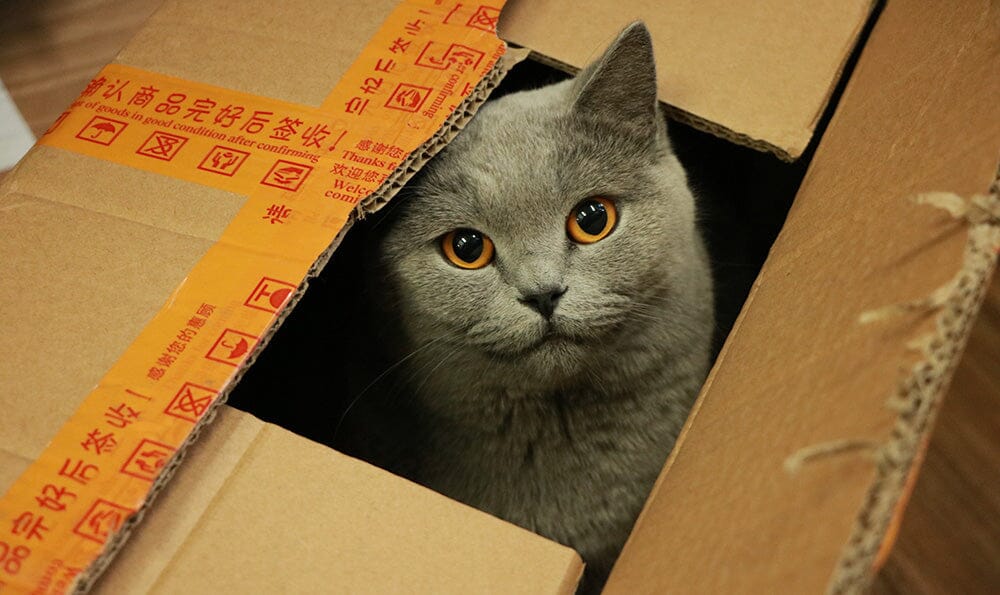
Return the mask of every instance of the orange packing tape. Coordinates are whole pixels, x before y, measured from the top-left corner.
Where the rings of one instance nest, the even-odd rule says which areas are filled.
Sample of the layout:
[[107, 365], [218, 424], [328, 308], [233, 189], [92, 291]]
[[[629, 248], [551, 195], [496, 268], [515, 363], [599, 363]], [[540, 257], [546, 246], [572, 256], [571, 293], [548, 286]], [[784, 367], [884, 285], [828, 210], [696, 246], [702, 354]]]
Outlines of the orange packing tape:
[[329, 247], [360, 200], [373, 193], [412, 152], [432, 137], [459, 104], [491, 70], [506, 47], [494, 34], [502, 0], [476, 5], [409, 0], [398, 5], [320, 108], [292, 104], [118, 65], [108, 65], [38, 142], [81, 154], [246, 195], [248, 199], [221, 236], [36, 460], [0, 500], [0, 592], [60, 593], [84, 585], [87, 569], [117, 545], [115, 538], [134, 521], [151, 492], [199, 424], [205, 423], [218, 399], [319, 256]]

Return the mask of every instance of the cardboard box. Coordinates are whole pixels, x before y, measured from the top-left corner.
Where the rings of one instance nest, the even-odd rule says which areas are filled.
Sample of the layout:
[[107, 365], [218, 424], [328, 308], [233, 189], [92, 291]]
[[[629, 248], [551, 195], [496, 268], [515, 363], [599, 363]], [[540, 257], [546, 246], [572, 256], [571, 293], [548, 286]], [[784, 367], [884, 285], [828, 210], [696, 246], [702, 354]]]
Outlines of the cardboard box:
[[[981, 252], [963, 261], [967, 225], [910, 199], [929, 190], [982, 195], [995, 177], [1000, 128], [993, 101], [999, 89], [991, 46], [1000, 19], [971, 5], [937, 8], [900, 0], [883, 10], [810, 166], [785, 227], [608, 584], [608, 592], [854, 591], [871, 582], [873, 561], [921, 457], [934, 418], [995, 263], [995, 253]], [[96, 587], [102, 592], [326, 591], [451, 591], [570, 592], [581, 569], [579, 559], [567, 549], [234, 410], [222, 408]], [[0, 492], [6, 491], [165, 301], [242, 205], [241, 196], [43, 146], [36, 148], [0, 186], [0, 251], [13, 257], [0, 260], [0, 319], [9, 335], [1, 350]], [[643, 16], [654, 31], [664, 99], [681, 117], [732, 139], [793, 159], [804, 151], [868, 15], [869, 2], [773, 3], [752, 10], [723, 3], [675, 3], [668, 9], [640, 2], [580, 8], [579, 4], [512, 2], [501, 22], [501, 34], [561, 65], [582, 66], [627, 21]], [[276, 12], [269, 4], [175, 1], [165, 4], [117, 60], [149, 70], [309, 105], [318, 104], [395, 3], [299, 3]], [[967, 284], [938, 310], [916, 309], [859, 325], [861, 314], [927, 296], [966, 264]], [[944, 323], [948, 334], [927, 355], [908, 351], [905, 344]], [[825, 443], [843, 448], [806, 460], [794, 474], [784, 464], [801, 449]], [[982, 247], [997, 238], [995, 223], [975, 227]], [[911, 368], [926, 359], [933, 364], [915, 385]], [[885, 405], [893, 394], [907, 399], [894, 410]]]

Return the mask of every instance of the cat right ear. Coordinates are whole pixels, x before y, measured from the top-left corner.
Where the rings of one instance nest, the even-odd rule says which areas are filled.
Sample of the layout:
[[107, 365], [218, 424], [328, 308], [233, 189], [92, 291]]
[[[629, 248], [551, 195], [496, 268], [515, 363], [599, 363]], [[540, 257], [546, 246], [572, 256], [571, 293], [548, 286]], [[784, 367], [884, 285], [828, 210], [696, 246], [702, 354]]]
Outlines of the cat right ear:
[[655, 134], [658, 119], [656, 73], [651, 36], [643, 22], [635, 22], [624, 29], [600, 58], [578, 74], [574, 82], [573, 95], [573, 108], [579, 112]]

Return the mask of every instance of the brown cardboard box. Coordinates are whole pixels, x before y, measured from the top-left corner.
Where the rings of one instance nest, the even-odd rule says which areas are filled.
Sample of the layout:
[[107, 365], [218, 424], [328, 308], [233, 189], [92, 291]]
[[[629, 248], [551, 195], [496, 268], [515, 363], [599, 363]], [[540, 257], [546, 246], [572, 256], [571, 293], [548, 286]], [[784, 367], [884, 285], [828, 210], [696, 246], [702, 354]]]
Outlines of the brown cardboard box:
[[[991, 98], [997, 97], [996, 9], [968, 4], [938, 9], [900, 0], [889, 5], [880, 17], [769, 260], [610, 582], [609, 592], [746, 592], [855, 590], [869, 581], [871, 562], [964, 342], [993, 262], [980, 257], [964, 301], [946, 301], [943, 317], [921, 311], [860, 326], [861, 313], [927, 295], [955, 274], [962, 262], [965, 225], [908, 199], [921, 192], [944, 189], [965, 196], [985, 192], [994, 176], [1000, 132]], [[579, 560], [563, 548], [233, 410], [222, 409], [98, 585], [103, 592], [328, 591], [453, 591], [568, 592], [579, 574]], [[152, 315], [241, 204], [237, 196], [42, 147], [0, 185], [2, 253], [16, 256], [0, 262], [0, 318], [10, 337], [1, 351], [0, 492], [10, 485]], [[583, 14], [564, 2], [510, 4], [500, 32], [560, 63], [580, 66], [625, 22], [641, 15], [653, 25], [666, 100], [686, 118], [742, 142], [796, 157], [807, 143], [869, 9], [868, 2], [768, 6], [766, 20], [722, 3], [675, 3], [671, 15], [639, 2]], [[392, 3], [348, 3], [337, 8], [305, 1], [276, 12], [259, 2], [242, 3], [235, 16], [217, 3], [168, 2], [118, 59], [140, 67], [305, 103], [317, 103]], [[921, 355], [907, 352], [904, 344], [940, 319], [958, 323], [946, 353], [932, 353], [934, 380], [899, 413], [885, 406]], [[809, 460], [794, 475], [784, 461], [804, 447], [845, 439], [882, 447], [877, 465], [861, 451]], [[257, 66], [251, 72], [206, 65], [198, 56], [209, 42], [223, 49], [221, 62], [249, 56]], [[143, 207], [170, 222], [168, 229], [150, 229], [129, 199], [139, 187], [157, 198]], [[309, 76], [291, 79], [284, 73], [310, 51], [334, 57], [328, 62], [311, 60]], [[284, 18], [333, 10], [334, 14], [292, 28]], [[341, 36], [325, 36], [332, 23], [350, 22]], [[326, 40], [308, 48], [287, 43], [302, 38]], [[177, 51], [167, 57], [153, 51], [169, 40]], [[92, 181], [102, 175], [117, 181], [111, 190]], [[132, 264], [157, 260], [155, 270]], [[115, 234], [91, 232], [114, 224]]]
[[[672, 457], [611, 581], [611, 592], [627, 591], [627, 585], [641, 584], [659, 592], [773, 592], [855, 591], [863, 586], [910, 467], [916, 464], [995, 262], [995, 255], [982, 254], [967, 295], [951, 297], [938, 312], [923, 308], [872, 324], [859, 324], [860, 313], [882, 306], [922, 298], [953, 277], [963, 261], [967, 227], [943, 212], [912, 202], [916, 194], [943, 189], [966, 197], [987, 192], [996, 175], [1000, 128], [995, 99], [1000, 88], [996, 58], [997, 6], [970, 2], [935, 8], [921, 2], [890, 2], [879, 17], [803, 183], [783, 229]], [[861, 449], [810, 461], [794, 474], [787, 473], [782, 462], [802, 447], [853, 440]], [[907, 348], [905, 343], [935, 329], [935, 325], [945, 325], [930, 356]], [[655, 559], [671, 551], [669, 568]]]

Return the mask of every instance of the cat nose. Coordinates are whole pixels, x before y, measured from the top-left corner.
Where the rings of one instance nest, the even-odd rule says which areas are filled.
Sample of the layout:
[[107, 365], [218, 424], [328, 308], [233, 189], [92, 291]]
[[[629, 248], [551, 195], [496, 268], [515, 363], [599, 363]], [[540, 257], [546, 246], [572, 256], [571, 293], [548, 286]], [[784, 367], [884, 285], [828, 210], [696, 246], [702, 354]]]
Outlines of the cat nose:
[[564, 287], [551, 287], [540, 290], [541, 291], [523, 296], [520, 301], [539, 312], [545, 319], [550, 319], [554, 311], [558, 304], [559, 299], [565, 294], [568, 288]]

